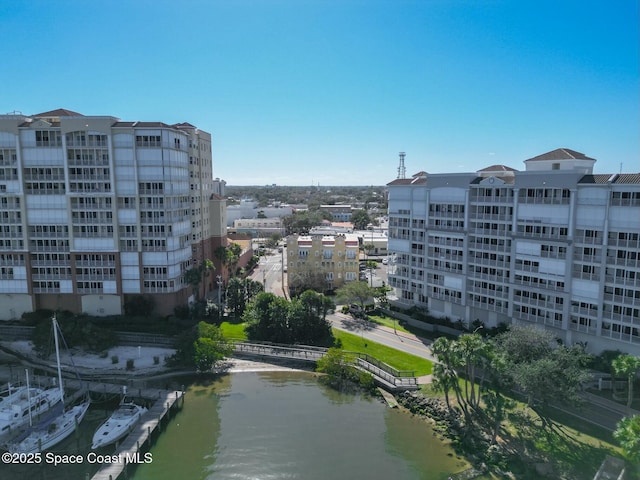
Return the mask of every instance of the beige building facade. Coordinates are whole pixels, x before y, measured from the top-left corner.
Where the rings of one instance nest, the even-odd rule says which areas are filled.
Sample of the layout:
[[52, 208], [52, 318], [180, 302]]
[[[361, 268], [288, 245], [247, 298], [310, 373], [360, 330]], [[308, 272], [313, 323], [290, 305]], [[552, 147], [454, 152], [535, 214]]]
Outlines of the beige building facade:
[[158, 313], [172, 313], [174, 306], [186, 303], [191, 293], [184, 281], [184, 272], [206, 258], [212, 258], [214, 238], [220, 229], [212, 225], [211, 196], [213, 183], [211, 135], [187, 123], [169, 125], [161, 122], [122, 121], [113, 116], [91, 116], [60, 109], [29, 116], [16, 114], [0, 115], [0, 303], [0, 319], [19, 318], [22, 313], [42, 308], [63, 309], [97, 315], [120, 314], [128, 297], [139, 295], [153, 297]]
[[287, 278], [290, 291], [295, 293], [310, 287], [319, 291], [331, 291], [342, 287], [345, 283], [358, 280], [358, 260], [359, 246], [358, 237], [353, 234], [341, 234], [336, 236], [326, 235], [288, 236], [287, 241], [287, 255], [286, 262]]

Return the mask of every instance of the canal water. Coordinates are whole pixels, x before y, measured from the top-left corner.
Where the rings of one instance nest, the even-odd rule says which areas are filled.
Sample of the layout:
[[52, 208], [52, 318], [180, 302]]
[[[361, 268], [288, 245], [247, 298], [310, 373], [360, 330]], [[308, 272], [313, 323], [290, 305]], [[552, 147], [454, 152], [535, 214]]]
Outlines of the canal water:
[[[236, 373], [188, 386], [183, 409], [171, 418], [150, 450], [151, 463], [139, 465], [128, 477], [134, 480], [224, 480], [228, 479], [249, 480], [290, 479], [313, 480], [390, 480], [446, 480], [450, 474], [464, 470], [468, 465], [456, 456], [452, 449], [436, 437], [428, 423], [399, 410], [389, 408], [379, 400], [351, 394], [340, 393], [322, 384], [316, 375], [308, 372], [281, 371]], [[100, 465], [87, 462], [93, 432], [110, 412], [105, 405], [94, 405], [81, 425], [78, 434], [54, 448], [57, 453], [80, 454], [84, 461], [81, 465], [0, 465], [0, 480], [87, 480]], [[98, 452], [103, 455], [113, 454], [113, 446]]]
[[446, 480], [450, 474], [464, 469], [466, 464], [455, 457], [454, 452], [434, 435], [428, 424], [408, 414], [387, 407], [378, 400], [340, 393], [321, 384], [315, 375], [304, 372], [256, 372], [228, 375], [211, 385], [193, 386], [188, 389], [183, 410], [175, 416], [152, 448], [153, 462], [137, 467], [133, 480], [172, 480], [177, 478], [193, 480], [246, 479], [358, 480], [407, 480], [411, 479]]

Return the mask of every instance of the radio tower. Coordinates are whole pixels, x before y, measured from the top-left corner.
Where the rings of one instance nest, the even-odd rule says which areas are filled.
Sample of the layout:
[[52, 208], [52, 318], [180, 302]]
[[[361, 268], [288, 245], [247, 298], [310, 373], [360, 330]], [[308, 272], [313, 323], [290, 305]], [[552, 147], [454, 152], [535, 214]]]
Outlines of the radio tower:
[[400, 179], [405, 179], [406, 177], [406, 171], [404, 162], [405, 156], [405, 152], [400, 152], [399, 155], [399, 159], [398, 174], [397, 178]]

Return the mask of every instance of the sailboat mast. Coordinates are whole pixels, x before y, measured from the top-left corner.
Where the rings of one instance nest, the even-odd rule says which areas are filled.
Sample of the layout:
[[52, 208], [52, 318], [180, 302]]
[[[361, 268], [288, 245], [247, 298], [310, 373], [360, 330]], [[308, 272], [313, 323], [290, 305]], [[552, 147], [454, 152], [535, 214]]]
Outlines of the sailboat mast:
[[25, 369], [26, 381], [29, 410], [29, 423], [31, 428], [33, 425], [32, 418], [31, 397], [30, 392], [29, 373], [28, 369]]
[[58, 323], [54, 314], [53, 321], [54, 337], [56, 353], [56, 357], [58, 374], [58, 378], [59, 388], [62, 400], [64, 400], [64, 391], [62, 381], [61, 368], [59, 347], [58, 332]]

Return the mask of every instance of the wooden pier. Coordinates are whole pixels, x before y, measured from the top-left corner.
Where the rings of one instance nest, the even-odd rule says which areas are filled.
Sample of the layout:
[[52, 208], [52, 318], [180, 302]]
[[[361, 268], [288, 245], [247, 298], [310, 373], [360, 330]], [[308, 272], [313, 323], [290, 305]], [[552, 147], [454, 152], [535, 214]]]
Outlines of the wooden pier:
[[[120, 461], [116, 463], [104, 464], [92, 478], [92, 480], [117, 480], [123, 474], [127, 477], [129, 465], [144, 463], [144, 451], [149, 449], [152, 436], [156, 430], [161, 431], [163, 427], [163, 420], [169, 417], [174, 408], [180, 407], [184, 401], [184, 392], [149, 389], [142, 390], [143, 398], [158, 398], [153, 405], [141, 418], [127, 437], [122, 440], [115, 452], [109, 455], [119, 455]], [[112, 387], [122, 387], [117, 384]], [[134, 391], [131, 396], [136, 396]], [[155, 395], [160, 394], [160, 399]], [[104, 390], [98, 390], [100, 394]]]

